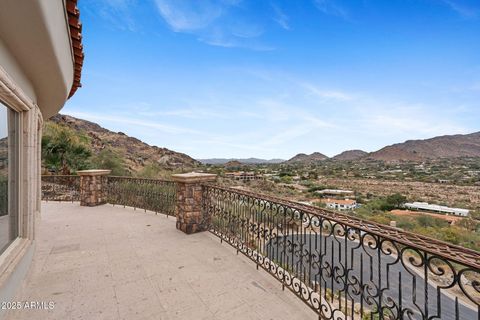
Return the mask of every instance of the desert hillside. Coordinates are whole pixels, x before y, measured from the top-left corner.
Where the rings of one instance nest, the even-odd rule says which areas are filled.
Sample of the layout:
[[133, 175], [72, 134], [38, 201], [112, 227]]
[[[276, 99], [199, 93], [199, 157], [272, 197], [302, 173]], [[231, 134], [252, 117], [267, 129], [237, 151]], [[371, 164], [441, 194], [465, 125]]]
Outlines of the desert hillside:
[[319, 152], [315, 152], [309, 155], [302, 153], [298, 154], [292, 158], [285, 162], [290, 164], [297, 163], [312, 163], [325, 160], [329, 158], [325, 155]]
[[392, 161], [396, 160], [405, 161], [418, 161], [428, 159], [450, 158], [469, 157], [480, 157], [480, 132], [462, 135], [462, 134], [441, 136], [423, 140], [409, 140], [405, 142], [385, 147], [375, 152], [370, 153], [367, 157], [375, 160]]
[[150, 165], [154, 165], [166, 170], [172, 170], [182, 168], [189, 168], [196, 167], [200, 163], [188, 155], [163, 148], [147, 144], [138, 139], [129, 136], [122, 132], [114, 132], [104, 128], [95, 123], [66, 115], [58, 114], [48, 120], [55, 123], [66, 126], [81, 134], [87, 135], [90, 139], [91, 149], [95, 155], [106, 148], [109, 148], [116, 152], [124, 161], [126, 169], [133, 174], [140, 172], [146, 167]]
[[341, 161], [348, 161], [360, 159], [366, 156], [368, 153], [364, 151], [360, 150], [347, 150], [333, 157], [332, 160]]

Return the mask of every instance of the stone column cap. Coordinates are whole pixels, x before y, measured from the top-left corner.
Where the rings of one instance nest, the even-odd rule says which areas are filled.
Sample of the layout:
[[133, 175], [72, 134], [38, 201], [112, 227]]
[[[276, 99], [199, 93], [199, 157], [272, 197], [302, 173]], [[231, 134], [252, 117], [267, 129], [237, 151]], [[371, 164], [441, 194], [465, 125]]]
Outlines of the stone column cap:
[[81, 176], [92, 176], [109, 175], [111, 172], [111, 170], [103, 169], [94, 169], [90, 170], [85, 170], [77, 171], [77, 174]]
[[217, 177], [217, 175], [215, 174], [201, 173], [194, 172], [190, 172], [192, 173], [176, 174], [172, 175], [172, 180], [176, 182], [191, 183], [204, 182], [215, 181]]

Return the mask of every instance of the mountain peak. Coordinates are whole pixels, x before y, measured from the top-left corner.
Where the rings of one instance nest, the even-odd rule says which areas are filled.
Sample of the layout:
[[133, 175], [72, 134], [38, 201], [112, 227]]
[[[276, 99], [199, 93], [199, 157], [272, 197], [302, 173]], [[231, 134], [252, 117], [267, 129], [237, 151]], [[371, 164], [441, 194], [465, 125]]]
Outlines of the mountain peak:
[[329, 158], [325, 155], [319, 152], [315, 152], [309, 155], [302, 153], [300, 153], [295, 156], [287, 161], [287, 163], [309, 163], [321, 161], [328, 159]]
[[332, 158], [333, 160], [342, 161], [346, 161], [357, 160], [362, 158], [369, 154], [368, 153], [362, 150], [354, 149], [356, 150], [348, 150], [341, 153], [337, 155]]
[[402, 143], [390, 145], [368, 155], [369, 159], [388, 161], [420, 161], [429, 159], [448, 158], [471, 157], [480, 157], [480, 132], [468, 134], [445, 135], [423, 140], [408, 140]]

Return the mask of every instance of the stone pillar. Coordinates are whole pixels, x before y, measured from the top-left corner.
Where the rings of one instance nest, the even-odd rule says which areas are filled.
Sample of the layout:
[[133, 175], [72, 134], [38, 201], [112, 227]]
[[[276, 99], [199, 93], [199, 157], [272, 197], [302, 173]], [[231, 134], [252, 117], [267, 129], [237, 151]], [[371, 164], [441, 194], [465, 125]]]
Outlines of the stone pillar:
[[80, 206], [95, 206], [100, 205], [106, 203], [106, 199], [107, 175], [110, 175], [111, 170], [84, 170], [76, 172], [80, 177]]
[[216, 174], [194, 173], [187, 173], [185, 174], [176, 174], [172, 176], [173, 179], [176, 183], [176, 228], [187, 234], [191, 234], [197, 232], [206, 231], [210, 222], [210, 217], [204, 216], [202, 209], [202, 183], [211, 182], [216, 180]]

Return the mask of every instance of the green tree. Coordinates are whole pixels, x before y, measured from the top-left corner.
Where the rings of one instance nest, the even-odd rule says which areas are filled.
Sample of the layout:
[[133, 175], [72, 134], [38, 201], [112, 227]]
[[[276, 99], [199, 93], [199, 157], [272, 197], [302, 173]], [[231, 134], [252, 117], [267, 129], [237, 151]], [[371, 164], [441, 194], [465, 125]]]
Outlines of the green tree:
[[94, 155], [90, 160], [92, 168], [103, 169], [107, 169], [111, 170], [111, 174], [117, 176], [123, 176], [128, 175], [128, 171], [125, 168], [125, 164], [123, 159], [114, 151], [108, 148], [102, 150], [96, 155]]
[[75, 171], [88, 168], [88, 160], [91, 155], [91, 152], [89, 147], [90, 139], [85, 135], [78, 134], [73, 130], [65, 126], [49, 122], [47, 122], [44, 127], [42, 139], [42, 159], [45, 166], [63, 174], [69, 174], [73, 171]]
[[398, 208], [406, 202], [406, 197], [398, 193], [396, 193], [386, 197], [382, 206], [381, 209], [385, 211], [389, 211]]

